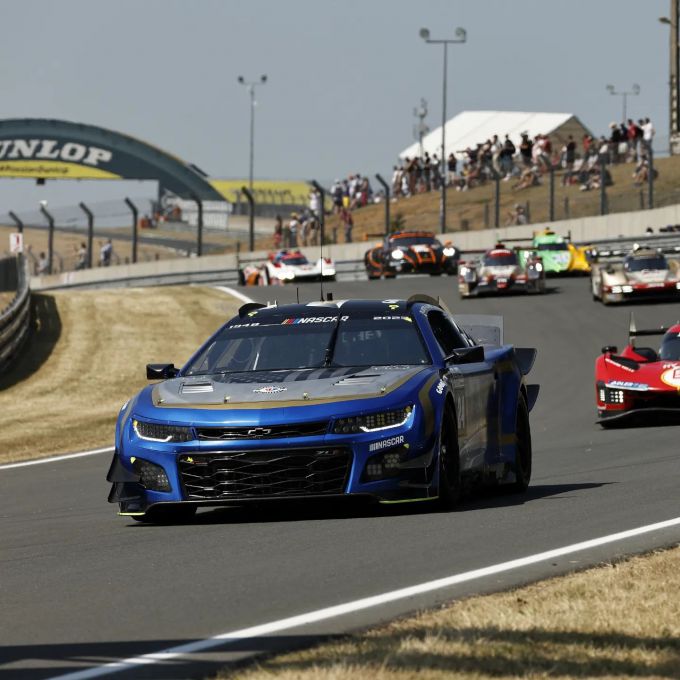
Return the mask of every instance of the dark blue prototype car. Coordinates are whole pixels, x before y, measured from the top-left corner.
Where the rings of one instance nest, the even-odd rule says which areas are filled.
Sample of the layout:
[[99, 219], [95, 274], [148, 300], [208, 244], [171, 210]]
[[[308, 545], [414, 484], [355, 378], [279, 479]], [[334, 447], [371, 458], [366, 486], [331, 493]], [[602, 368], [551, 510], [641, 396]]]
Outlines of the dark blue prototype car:
[[113, 460], [107, 478], [113, 485], [108, 500], [119, 504], [120, 514], [144, 521], [176, 521], [189, 518], [199, 506], [232, 505], [264, 500], [340, 496], [367, 496], [384, 503], [435, 501], [442, 507], [453, 507], [467, 482], [489, 483], [524, 492], [530, 481], [532, 458], [529, 413], [536, 399], [539, 386], [524, 384], [537, 352], [502, 344], [502, 322], [485, 326], [484, 317], [455, 320], [441, 303], [423, 295], [407, 300], [357, 300], [273, 306], [250, 303], [210, 338], [181, 370], [165, 364], [147, 365], [147, 377], [155, 381], [124, 405], [118, 417]]

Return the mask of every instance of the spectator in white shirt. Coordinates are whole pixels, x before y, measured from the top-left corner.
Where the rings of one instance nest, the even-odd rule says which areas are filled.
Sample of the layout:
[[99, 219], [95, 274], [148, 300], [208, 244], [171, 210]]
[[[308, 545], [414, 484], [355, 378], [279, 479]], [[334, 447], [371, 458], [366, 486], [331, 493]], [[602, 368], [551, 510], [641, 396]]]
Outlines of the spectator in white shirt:
[[655, 134], [655, 130], [653, 125], [649, 117], [647, 117], [644, 122], [641, 126], [643, 133], [643, 141], [645, 148], [646, 146], [647, 151], [651, 151], [652, 149], [653, 138]]

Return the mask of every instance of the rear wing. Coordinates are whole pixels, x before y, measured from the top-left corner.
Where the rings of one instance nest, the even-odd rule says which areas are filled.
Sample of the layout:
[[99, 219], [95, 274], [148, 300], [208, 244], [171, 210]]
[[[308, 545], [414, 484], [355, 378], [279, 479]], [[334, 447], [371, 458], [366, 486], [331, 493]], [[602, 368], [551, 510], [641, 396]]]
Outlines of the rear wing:
[[474, 341], [481, 345], [497, 347], [503, 345], [504, 325], [503, 317], [494, 315], [476, 315], [460, 314], [453, 317], [458, 326], [464, 330]]

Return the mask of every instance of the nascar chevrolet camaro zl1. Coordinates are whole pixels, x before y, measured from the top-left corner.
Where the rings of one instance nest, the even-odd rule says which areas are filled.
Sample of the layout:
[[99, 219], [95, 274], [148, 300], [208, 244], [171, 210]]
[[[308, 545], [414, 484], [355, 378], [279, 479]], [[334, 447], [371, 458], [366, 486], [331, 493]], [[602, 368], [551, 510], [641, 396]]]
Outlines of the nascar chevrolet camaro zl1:
[[532, 462], [529, 414], [538, 394], [538, 386], [524, 383], [537, 351], [502, 345], [502, 323], [487, 327], [479, 321], [457, 323], [440, 303], [423, 295], [407, 300], [366, 301], [358, 300], [275, 306], [247, 303], [179, 371], [172, 365], [148, 364], [147, 376], [154, 381], [123, 406], [116, 425], [114, 457], [107, 478], [112, 484], [109, 501], [119, 504], [121, 514], [143, 521], [175, 521], [189, 518], [199, 506], [216, 506], [288, 498], [363, 496], [387, 503], [432, 500], [447, 508], [456, 503], [464, 482], [493, 483], [523, 492], [529, 484]]
[[[680, 415], [680, 323], [665, 328], [637, 330], [631, 314], [630, 343], [619, 353], [615, 346], [605, 346], [595, 364], [596, 399], [599, 422], [604, 427], [615, 424], [671, 417], [676, 420]], [[658, 353], [654, 348], [636, 346], [636, 338], [641, 336], [663, 336]]]
[[527, 256], [524, 263], [521, 263], [515, 250], [510, 249], [499, 243], [492, 249], [485, 251], [478, 258], [460, 260], [458, 274], [458, 287], [461, 298], [467, 298], [481, 294], [506, 293], [520, 291], [530, 293], [545, 293], [545, 271], [541, 259], [532, 253]]
[[460, 252], [449, 242], [442, 244], [430, 231], [405, 231], [392, 233], [380, 244], [368, 250], [364, 257], [365, 268], [369, 279], [393, 278], [400, 274], [417, 273], [436, 275], [446, 274], [456, 275]]

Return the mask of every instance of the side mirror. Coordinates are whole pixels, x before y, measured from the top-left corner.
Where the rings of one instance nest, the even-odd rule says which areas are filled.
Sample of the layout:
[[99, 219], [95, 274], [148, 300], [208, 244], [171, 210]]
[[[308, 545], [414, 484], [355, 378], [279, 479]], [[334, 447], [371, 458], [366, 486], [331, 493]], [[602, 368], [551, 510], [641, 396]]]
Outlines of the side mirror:
[[479, 363], [485, 361], [485, 355], [483, 346], [474, 346], [472, 347], [456, 349], [448, 356], [444, 360], [448, 363], [458, 364]]
[[176, 377], [179, 371], [173, 364], [147, 364], [146, 369], [146, 376], [148, 380], [163, 380]]
[[610, 353], [615, 354], [618, 350], [619, 349], [615, 346], [612, 345], [602, 346], [602, 352], [603, 354]]

